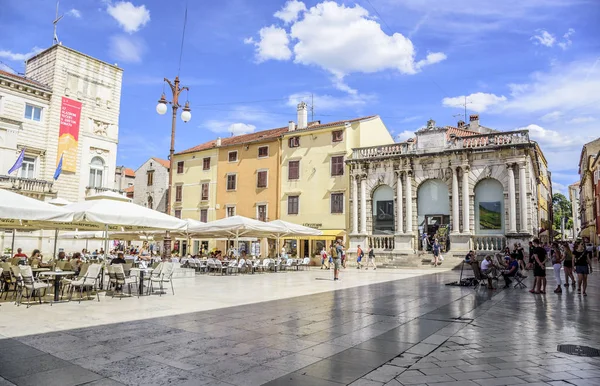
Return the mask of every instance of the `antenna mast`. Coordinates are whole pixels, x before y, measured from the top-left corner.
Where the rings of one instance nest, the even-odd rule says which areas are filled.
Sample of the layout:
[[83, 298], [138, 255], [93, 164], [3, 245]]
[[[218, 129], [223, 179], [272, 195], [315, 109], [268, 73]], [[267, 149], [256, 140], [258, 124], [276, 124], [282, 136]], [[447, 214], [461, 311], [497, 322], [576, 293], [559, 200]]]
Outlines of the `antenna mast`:
[[57, 34], [57, 25], [60, 20], [65, 16], [61, 14], [60, 18], [58, 14], [59, 12], [59, 0], [57, 0], [56, 7], [56, 14], [55, 19], [53, 22], [54, 29], [53, 34], [53, 41], [52, 45], [59, 44], [60, 44]]
[[311, 122], [314, 122], [314, 95], [315, 94], [311, 93], [311, 105], [310, 109], [311, 111]]

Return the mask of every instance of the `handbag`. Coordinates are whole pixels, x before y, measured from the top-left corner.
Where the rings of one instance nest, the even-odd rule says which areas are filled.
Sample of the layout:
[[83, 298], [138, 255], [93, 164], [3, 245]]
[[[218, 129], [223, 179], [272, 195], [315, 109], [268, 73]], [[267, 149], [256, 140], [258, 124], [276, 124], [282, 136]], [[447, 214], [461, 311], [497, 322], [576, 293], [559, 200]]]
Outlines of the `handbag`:
[[444, 258], [442, 254], [439, 255], [439, 260], [442, 261], [444, 261]]

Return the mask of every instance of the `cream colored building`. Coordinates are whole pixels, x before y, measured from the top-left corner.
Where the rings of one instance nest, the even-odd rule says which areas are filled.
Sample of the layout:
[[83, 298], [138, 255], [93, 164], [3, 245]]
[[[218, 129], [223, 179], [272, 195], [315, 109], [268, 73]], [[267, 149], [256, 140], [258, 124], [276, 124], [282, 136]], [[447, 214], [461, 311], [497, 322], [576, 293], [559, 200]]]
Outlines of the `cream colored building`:
[[290, 122], [288, 131], [283, 135], [281, 165], [281, 201], [279, 219], [320, 229], [326, 237], [316, 237], [297, 241], [289, 240], [286, 246], [288, 253], [296, 254], [300, 257], [311, 256], [319, 252], [323, 245], [328, 244], [335, 238], [344, 238], [349, 227], [349, 172], [344, 162], [351, 156], [353, 148], [394, 144], [393, 138], [378, 115], [323, 124], [319, 122], [307, 122], [307, 105], [301, 102], [298, 106], [298, 123]]

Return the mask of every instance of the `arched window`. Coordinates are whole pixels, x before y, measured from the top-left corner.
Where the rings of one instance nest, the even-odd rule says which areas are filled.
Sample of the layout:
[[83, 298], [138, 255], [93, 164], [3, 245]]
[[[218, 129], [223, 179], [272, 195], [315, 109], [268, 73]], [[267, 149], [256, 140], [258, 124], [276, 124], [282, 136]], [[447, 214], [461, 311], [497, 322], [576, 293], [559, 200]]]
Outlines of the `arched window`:
[[373, 234], [393, 234], [395, 230], [394, 192], [390, 186], [382, 185], [374, 192], [372, 201], [373, 203], [372, 207], [373, 213]]
[[102, 158], [98, 157], [94, 157], [90, 164], [89, 187], [95, 188], [99, 188], [103, 186], [103, 173], [105, 164]]
[[504, 234], [504, 192], [502, 184], [496, 180], [491, 178], [487, 178], [480, 181], [475, 188], [475, 229], [477, 234]]
[[153, 198], [150, 196], [149, 195], [147, 202], [147, 207], [151, 209], [153, 209]]

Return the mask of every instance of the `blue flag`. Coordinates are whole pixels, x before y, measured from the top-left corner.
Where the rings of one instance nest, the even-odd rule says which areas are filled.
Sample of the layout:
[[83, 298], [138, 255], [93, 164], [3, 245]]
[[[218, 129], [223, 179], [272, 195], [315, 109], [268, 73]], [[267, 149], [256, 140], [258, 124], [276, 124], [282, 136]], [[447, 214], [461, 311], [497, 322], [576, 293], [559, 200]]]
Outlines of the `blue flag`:
[[59, 177], [62, 171], [63, 158], [64, 154], [62, 154], [58, 164], [56, 170], [54, 174], [54, 180], [57, 180]]
[[8, 172], [8, 175], [12, 174], [12, 173], [20, 168], [21, 168], [22, 164], [23, 164], [25, 148], [23, 148], [20, 154], [15, 163], [12, 167]]

